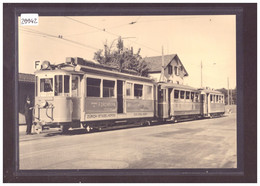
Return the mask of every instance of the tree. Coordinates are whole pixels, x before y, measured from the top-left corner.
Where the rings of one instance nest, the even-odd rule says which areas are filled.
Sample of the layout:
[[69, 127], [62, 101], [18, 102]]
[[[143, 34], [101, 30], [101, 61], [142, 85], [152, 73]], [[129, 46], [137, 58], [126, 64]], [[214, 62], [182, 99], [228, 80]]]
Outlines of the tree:
[[[231, 95], [231, 89], [229, 89], [229, 94], [230, 104], [237, 104], [237, 90], [235, 86], [235, 89], [232, 89], [232, 97]], [[224, 94], [225, 100], [225, 104], [228, 104], [228, 90], [224, 88], [220, 89], [217, 89], [217, 91], [219, 91]], [[232, 98], [232, 101], [231, 99]]]
[[131, 49], [127, 48], [124, 47], [123, 40], [119, 37], [118, 41], [117, 42], [116, 49], [113, 49], [113, 42], [109, 47], [107, 43], [107, 41], [104, 45], [104, 50], [101, 49], [94, 53], [94, 59], [100, 63], [101, 64], [107, 65], [113, 67], [115, 67], [119, 69], [119, 71], [126, 70], [131, 70], [135, 71], [139, 75], [144, 76], [148, 76], [148, 72], [149, 68], [148, 63], [143, 59], [142, 58], [140, 54], [141, 49], [139, 48], [138, 52], [134, 55], [133, 50], [132, 46]]

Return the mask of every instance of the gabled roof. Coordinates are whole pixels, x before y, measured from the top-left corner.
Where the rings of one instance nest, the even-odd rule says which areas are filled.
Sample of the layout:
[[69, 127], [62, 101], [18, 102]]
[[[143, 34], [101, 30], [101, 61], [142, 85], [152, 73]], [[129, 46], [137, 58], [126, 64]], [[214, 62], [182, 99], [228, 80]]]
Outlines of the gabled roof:
[[[144, 60], [148, 63], [150, 68], [149, 72], [158, 72], [156, 71], [160, 72], [161, 71], [162, 63], [162, 56], [155, 56], [151, 57], [145, 57]], [[177, 58], [183, 67], [187, 77], [188, 75], [188, 74], [184, 66], [179, 58], [177, 54], [171, 54], [169, 55], [164, 55], [164, 68], [166, 68], [169, 63], [175, 58]]]
[[19, 73], [18, 81], [21, 82], [27, 82], [34, 83], [35, 82], [35, 78], [34, 74], [31, 74]]

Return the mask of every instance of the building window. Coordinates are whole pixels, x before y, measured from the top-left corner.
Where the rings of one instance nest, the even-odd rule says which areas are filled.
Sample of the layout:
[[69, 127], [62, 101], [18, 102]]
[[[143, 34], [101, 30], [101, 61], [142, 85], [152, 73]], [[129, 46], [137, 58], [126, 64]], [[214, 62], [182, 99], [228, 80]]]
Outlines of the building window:
[[128, 97], [132, 97], [132, 91], [133, 87], [132, 89], [133, 85], [132, 83], [128, 83], [127, 81], [126, 86], [126, 96]]
[[87, 96], [90, 97], [100, 97], [100, 84], [101, 80], [99, 79], [91, 78], [87, 78]]
[[107, 80], [103, 80], [103, 97], [114, 97], [114, 93], [115, 81]]
[[143, 92], [143, 85], [138, 84], [134, 84], [134, 97], [137, 98], [142, 98]]
[[179, 68], [176, 66], [174, 67], [175, 71], [175, 75], [178, 76], [179, 76]]
[[170, 74], [171, 76], [172, 72], [172, 66], [170, 64], [168, 67], [168, 74]]
[[185, 93], [185, 91], [181, 91], [180, 94], [180, 98], [183, 99], [184, 99]]
[[179, 99], [179, 90], [174, 90], [174, 97], [175, 99]]

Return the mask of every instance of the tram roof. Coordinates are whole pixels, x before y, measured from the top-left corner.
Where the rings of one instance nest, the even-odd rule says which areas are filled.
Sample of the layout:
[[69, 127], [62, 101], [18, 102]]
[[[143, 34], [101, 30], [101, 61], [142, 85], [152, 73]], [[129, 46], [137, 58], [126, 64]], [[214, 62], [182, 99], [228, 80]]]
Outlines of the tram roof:
[[60, 73], [67, 74], [82, 74], [82, 75], [86, 73], [79, 71], [75, 71], [75, 70], [71, 68], [69, 69], [63, 69], [47, 70], [39, 70], [35, 71], [35, 74], [44, 74], [49, 73], [56, 74]]
[[78, 74], [83, 75], [88, 73], [98, 75], [101, 77], [104, 76], [108, 76], [120, 79], [124, 79], [140, 81], [152, 83], [154, 83], [154, 82], [151, 78], [135, 75], [121, 72], [110, 70], [99, 68], [93, 66], [89, 66], [81, 65], [77, 64], [79, 65], [65, 67], [65, 68], [49, 70], [39, 70], [35, 72], [35, 74], [39, 74], [50, 73], [55, 74], [59, 73], [66, 74]]
[[158, 84], [162, 86], [162, 88], [176, 88], [188, 90], [197, 91], [199, 90], [195, 88], [187, 85], [178, 84], [174, 83], [160, 83]]
[[199, 89], [199, 91], [206, 93], [210, 93], [219, 94], [224, 94], [219, 91], [208, 89]]
[[149, 83], [154, 83], [154, 81], [150, 78], [142, 76], [135, 75], [126, 73], [124, 73], [116, 71], [108, 70], [104, 69], [100, 69], [93, 67], [78, 65], [76, 66], [80, 67], [80, 71], [86, 73], [98, 74], [102, 76], [111, 76], [115, 78], [128, 79], [140, 81], [151, 82]]

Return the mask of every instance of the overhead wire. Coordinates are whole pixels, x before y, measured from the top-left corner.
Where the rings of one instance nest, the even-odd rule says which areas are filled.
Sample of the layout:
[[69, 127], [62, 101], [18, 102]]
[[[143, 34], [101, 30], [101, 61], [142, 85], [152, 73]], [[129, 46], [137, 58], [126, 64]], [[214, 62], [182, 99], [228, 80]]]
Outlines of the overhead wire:
[[156, 22], [161, 21], [159, 22], [166, 21], [175, 20], [190, 19], [197, 19], [201, 17], [191, 17], [185, 16], [187, 17], [183, 17], [177, 18], [179, 17], [176, 18], [162, 19], [148, 20], [138, 21], [139, 23], [152, 22]]
[[[84, 22], [80, 21], [76, 19], [70, 18], [72, 17], [65, 16], [65, 18], [70, 19], [74, 21], [82, 24], [96, 29], [100, 31], [102, 31], [115, 36], [120, 37], [121, 37], [120, 35], [110, 32], [105, 29], [102, 29], [97, 27]], [[138, 42], [134, 41], [131, 41], [146, 48], [158, 53], [162, 53], [161, 52], [154, 49]], [[138, 20], [141, 16], [137, 19]]]
[[64, 38], [62, 35], [58, 36], [46, 33], [31, 29], [27, 28], [26, 29], [22, 28], [20, 28], [20, 30], [26, 32], [34, 34], [37, 34], [43, 37], [49, 37], [57, 39], [64, 40], [64, 41], [79, 45], [84, 47], [89, 48], [96, 50], [98, 50], [98, 48], [93, 47], [89, 45], [84, 44], [76, 41], [74, 41], [70, 39]]
[[[84, 32], [72, 34], [66, 35], [64, 36], [75, 36], [79, 35], [88, 34], [95, 33], [99, 31], [105, 31], [103, 30], [97, 29], [99, 30], [94, 31]], [[126, 23], [118, 25], [111, 27], [107, 28], [109, 29], [113, 29], [118, 28], [125, 26], [129, 26], [129, 23], [126, 24]], [[141, 17], [140, 15], [136, 20], [135, 22], [137, 22]], [[65, 17], [68, 18], [70, 17]], [[88, 25], [89, 27], [89, 24]]]

